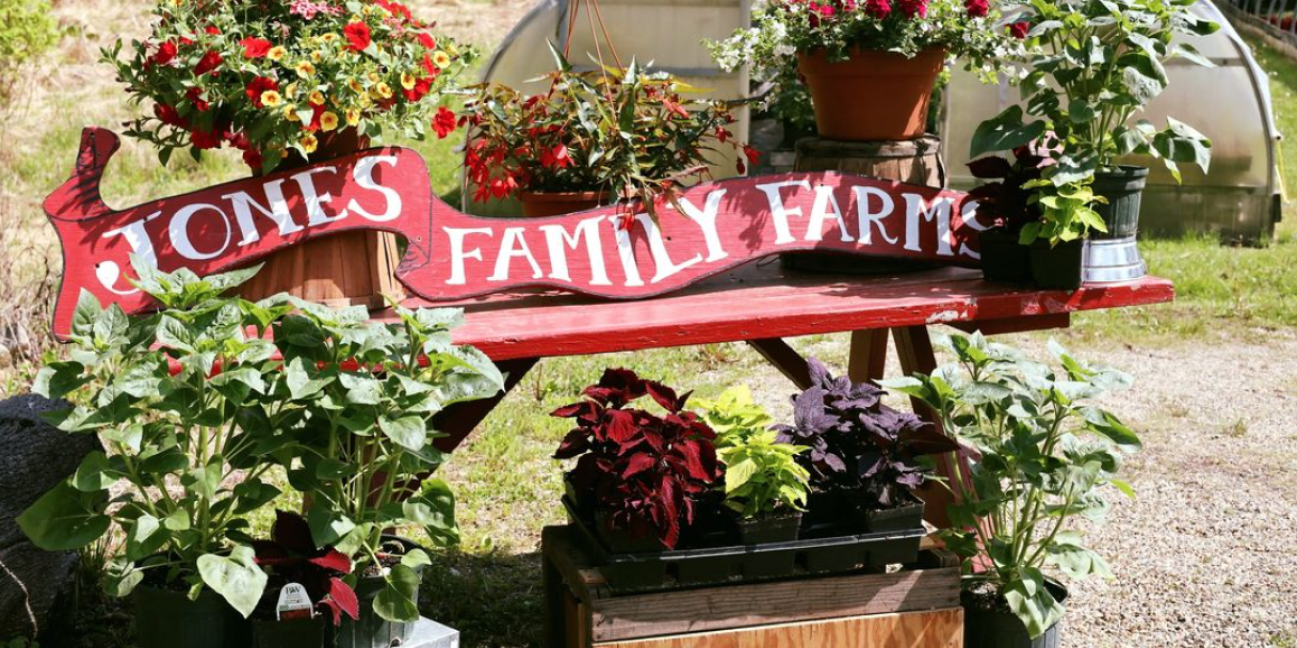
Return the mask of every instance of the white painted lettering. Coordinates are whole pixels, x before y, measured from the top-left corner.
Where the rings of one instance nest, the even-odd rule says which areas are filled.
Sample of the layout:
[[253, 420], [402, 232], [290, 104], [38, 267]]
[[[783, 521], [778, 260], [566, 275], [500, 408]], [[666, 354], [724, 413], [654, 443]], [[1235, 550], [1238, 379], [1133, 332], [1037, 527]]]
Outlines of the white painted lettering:
[[906, 241], [904, 249], [914, 251], [921, 251], [920, 221], [935, 222], [936, 238], [938, 244], [937, 255], [953, 256], [950, 241], [951, 200], [947, 197], [938, 197], [929, 204], [919, 194], [907, 193], [902, 195], [906, 201]]
[[[221, 255], [227, 249], [231, 239], [232, 230], [228, 217], [217, 205], [198, 203], [183, 207], [175, 213], [169, 223], [168, 230], [171, 242], [176, 251], [183, 257], [193, 260], [209, 260]], [[224, 230], [224, 237], [220, 246], [215, 250], [208, 252], [202, 252], [196, 249], [190, 237], [189, 229], [190, 221], [195, 215], [203, 211], [213, 211], [220, 217], [220, 225]]]
[[242, 236], [238, 246], [247, 246], [260, 240], [260, 234], [253, 218], [253, 208], [274, 222], [280, 236], [286, 237], [302, 230], [302, 226], [297, 224], [293, 219], [283, 193], [282, 186], [285, 181], [281, 179], [266, 183], [263, 188], [270, 207], [264, 206], [254, 200], [247, 192], [238, 191], [221, 197], [230, 201]]
[[509, 274], [512, 259], [516, 257], [526, 259], [532, 269], [532, 279], [541, 279], [544, 274], [539, 264], [532, 254], [524, 237], [525, 227], [509, 227], [504, 229], [500, 250], [497, 256], [493, 274], [487, 278], [487, 281], [505, 282], [510, 280]]
[[811, 190], [810, 181], [800, 180], [756, 185], [756, 188], [764, 192], [768, 201], [777, 236], [774, 244], [787, 244], [797, 242], [790, 232], [788, 220], [791, 217], [800, 217], [802, 213], [800, 208], [786, 208], [779, 190], [788, 187], [798, 187]]
[[446, 283], [450, 285], [462, 285], [466, 283], [466, 259], [484, 260], [480, 247], [465, 251], [465, 238], [471, 234], [484, 234], [488, 236], [493, 236], [493, 230], [489, 228], [455, 228], [443, 227], [443, 231], [448, 235], [451, 271]]
[[830, 186], [819, 185], [815, 186], [815, 198], [805, 240], [810, 241], [821, 241], [825, 222], [831, 217], [837, 221], [841, 242], [850, 242], [855, 241], [848, 230], [838, 203], [834, 194], [834, 188]]
[[381, 214], [373, 214], [361, 207], [354, 198], [348, 203], [348, 209], [373, 222], [385, 222], [393, 220], [401, 214], [402, 208], [402, 200], [400, 194], [392, 188], [383, 186], [374, 179], [374, 168], [379, 164], [388, 164], [395, 168], [397, 164], [397, 156], [369, 156], [358, 161], [352, 175], [358, 186], [364, 189], [377, 191], [383, 194], [386, 199], [386, 210]]
[[[895, 206], [893, 198], [885, 191], [876, 187], [862, 186], [853, 187], [856, 202], [860, 242], [866, 245], [873, 245], [872, 235], [875, 226], [881, 238], [888, 243], [893, 244], [897, 243], [898, 239], [888, 235], [884, 221], [892, 212]], [[876, 211], [871, 211], [869, 205], [872, 197], [877, 197], [880, 201], [880, 209]]]
[[729, 257], [722, 247], [716, 224], [716, 218], [719, 212], [721, 200], [727, 192], [724, 188], [707, 193], [704, 209], [700, 210], [682, 196], [678, 198], [678, 202], [684, 214], [702, 229], [708, 253], [705, 261], [710, 263]]
[[326, 215], [322, 206], [332, 200], [332, 195], [328, 193], [319, 194], [314, 182], [313, 175], [321, 173], [336, 173], [336, 167], [318, 167], [295, 174], [291, 177], [299, 186], [305, 200], [308, 216], [308, 225], [314, 227], [341, 220], [347, 216], [346, 209], [334, 216]]
[[551, 269], [548, 278], [564, 281], [571, 281], [567, 260], [567, 249], [577, 250], [584, 238], [589, 260], [591, 277], [590, 285], [605, 286], [611, 285], [605, 266], [599, 227], [599, 223], [603, 221], [604, 217], [595, 217], [579, 221], [571, 234], [560, 224], [543, 225], [538, 228], [545, 234]]

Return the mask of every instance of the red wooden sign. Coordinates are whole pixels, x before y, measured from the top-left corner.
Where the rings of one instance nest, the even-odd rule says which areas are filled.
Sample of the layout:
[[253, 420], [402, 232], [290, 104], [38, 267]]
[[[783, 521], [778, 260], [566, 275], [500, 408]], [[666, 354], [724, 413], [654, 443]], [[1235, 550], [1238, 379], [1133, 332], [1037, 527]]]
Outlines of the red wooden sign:
[[983, 229], [966, 194], [830, 172], [760, 176], [700, 184], [679, 194], [678, 208], [664, 204], [656, 219], [615, 206], [549, 218], [478, 218], [461, 213], [431, 195], [426, 164], [416, 152], [399, 148], [372, 149], [259, 178], [246, 179], [118, 211], [106, 207], [99, 194], [100, 176], [120, 142], [109, 130], [86, 129], [73, 176], [45, 200], [45, 211], [60, 235], [64, 253], [64, 279], [54, 317], [55, 334], [66, 336], [78, 294], [83, 289], [132, 313], [151, 307], [150, 298], [131, 285], [126, 274], [131, 254], [167, 272], [185, 267], [204, 275], [243, 265], [298, 242], [350, 229], [375, 229], [401, 234], [409, 243], [396, 277], [413, 292], [429, 300], [450, 300], [526, 286], [545, 286], [610, 298], [642, 298], [669, 292], [758, 258], [787, 251], [818, 250], [977, 265], [976, 232]]

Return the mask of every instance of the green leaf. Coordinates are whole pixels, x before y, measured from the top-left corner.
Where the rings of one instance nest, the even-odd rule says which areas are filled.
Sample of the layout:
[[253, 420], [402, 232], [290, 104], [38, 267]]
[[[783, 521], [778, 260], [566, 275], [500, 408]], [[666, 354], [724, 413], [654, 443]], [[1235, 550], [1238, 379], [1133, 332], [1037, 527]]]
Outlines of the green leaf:
[[111, 518], [101, 513], [104, 499], [102, 492], [88, 493], [80, 491], [64, 480], [41, 497], [19, 516], [16, 521], [28, 538], [38, 547], [47, 551], [63, 551], [81, 548], [101, 537], [110, 528]]
[[238, 546], [233, 549], [228, 557], [211, 554], [205, 554], [197, 559], [197, 567], [203, 582], [214, 591], [223, 596], [229, 604], [245, 618], [249, 617], [256, 607], [262, 596], [268, 577], [255, 563], [255, 555], [251, 547]]
[[725, 476], [725, 492], [728, 494], [748, 483], [748, 482], [756, 472], [757, 468], [756, 464], [750, 460], [744, 460], [732, 465], [727, 465]]
[[215, 457], [207, 466], [193, 469], [182, 476], [181, 483], [187, 489], [205, 499], [214, 499], [223, 476], [223, 461]]
[[140, 560], [158, 552], [169, 539], [169, 534], [165, 531], [157, 518], [149, 514], [143, 514], [128, 525], [127, 534], [126, 557], [131, 560]]
[[970, 151], [970, 159], [975, 159], [985, 154], [999, 151], [1008, 150], [1031, 143], [1044, 134], [1047, 125], [1042, 121], [1035, 121], [1028, 124], [1023, 124], [1023, 112], [1021, 106], [1013, 105], [995, 117], [980, 124], [973, 135]]
[[424, 481], [419, 494], [403, 502], [401, 506], [402, 514], [407, 520], [423, 526], [430, 539], [441, 546], [453, 546], [459, 542], [459, 532], [455, 517], [455, 501], [453, 492], [447, 483], [439, 479], [429, 479]]
[[323, 506], [313, 506], [307, 514], [308, 525], [317, 547], [336, 545], [338, 541], [356, 528], [356, 524], [342, 513], [330, 510]]
[[1118, 479], [1112, 479], [1108, 482], [1131, 500], [1136, 499], [1136, 493], [1132, 486], [1126, 481]]
[[102, 308], [97, 298], [83, 287], [79, 294], [77, 303], [74, 310], [71, 323], [71, 331], [74, 336], [89, 339], [93, 337], [93, 327], [98, 318]]
[[416, 548], [406, 553], [401, 559], [401, 564], [413, 569], [423, 566], [431, 565], [431, 560], [427, 553], [421, 549]]
[[377, 379], [351, 374], [342, 374], [340, 378], [341, 384], [347, 389], [346, 400], [350, 404], [376, 405], [381, 402], [383, 394], [382, 383]]
[[414, 569], [403, 564], [399, 564], [391, 568], [390, 572], [385, 578], [385, 585], [373, 602], [373, 609], [383, 619], [393, 622], [413, 622], [419, 618], [419, 611], [415, 602], [420, 580]]
[[143, 572], [135, 568], [133, 563], [129, 561], [113, 561], [104, 573], [103, 588], [108, 595], [120, 598], [129, 595], [142, 580], [144, 576]]
[[79, 490], [85, 492], [96, 492], [106, 490], [119, 480], [123, 475], [112, 468], [109, 458], [101, 451], [93, 451], [85, 456], [72, 479], [72, 484]]
[[394, 442], [403, 447], [412, 451], [420, 451], [428, 443], [428, 434], [426, 422], [419, 416], [407, 416], [394, 420], [383, 416], [378, 419], [379, 426], [383, 433]]

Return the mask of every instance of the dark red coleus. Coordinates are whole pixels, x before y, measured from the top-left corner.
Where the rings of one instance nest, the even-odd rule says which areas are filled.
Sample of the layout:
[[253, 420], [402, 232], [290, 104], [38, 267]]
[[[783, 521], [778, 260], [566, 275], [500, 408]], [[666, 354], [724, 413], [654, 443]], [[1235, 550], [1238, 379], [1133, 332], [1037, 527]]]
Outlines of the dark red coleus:
[[257, 564], [268, 571], [273, 585], [281, 587], [289, 583], [297, 583], [305, 587], [311, 600], [321, 612], [330, 611], [334, 625], [340, 625], [343, 613], [355, 620], [359, 619], [359, 600], [353, 589], [341, 579], [352, 570], [351, 561], [346, 555], [332, 548], [319, 549], [315, 546], [308, 524], [304, 518], [294, 513], [276, 511], [276, 521], [272, 529], [272, 540], [253, 540]]
[[[552, 416], [574, 419], [575, 426], [567, 435], [554, 455], [558, 459], [580, 458], [568, 476], [578, 490], [594, 493], [597, 508], [608, 514], [608, 523], [638, 536], [653, 532], [667, 548], [675, 548], [683, 526], [692, 524], [700, 495], [710, 491], [724, 471], [715, 454], [715, 432], [685, 407], [690, 394], [678, 395], [673, 389], [655, 381], [644, 380], [628, 369], [607, 369], [598, 383], [584, 389], [585, 400], [555, 410]], [[664, 411], [661, 415], [628, 406], [647, 395]]]

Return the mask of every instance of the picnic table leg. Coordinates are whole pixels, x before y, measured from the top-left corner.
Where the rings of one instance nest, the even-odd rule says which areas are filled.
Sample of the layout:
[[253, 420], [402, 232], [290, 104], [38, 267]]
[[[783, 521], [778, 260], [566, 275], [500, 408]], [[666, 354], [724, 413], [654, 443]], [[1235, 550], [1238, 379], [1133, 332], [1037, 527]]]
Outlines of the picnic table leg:
[[435, 445], [438, 450], [449, 453], [459, 446], [486, 417], [538, 362], [540, 358], [522, 358], [496, 362], [497, 366], [505, 376], [505, 385], [503, 391], [492, 397], [480, 400], [454, 404], [434, 416], [433, 421], [435, 429], [448, 436], [435, 440]]
[[748, 339], [747, 343], [760, 353], [765, 359], [778, 369], [796, 385], [798, 389], [807, 389], [811, 386], [810, 376], [806, 360], [782, 338]]
[[[906, 376], [916, 373], [931, 374], [937, 367], [934, 350], [926, 326], [919, 325], [892, 329], [902, 372]], [[950, 527], [950, 522], [946, 507], [955, 501], [950, 490], [939, 484], [929, 484], [919, 491], [925, 502], [925, 519], [939, 528]], [[937, 431], [944, 433], [940, 419], [931, 409], [917, 399], [911, 399], [915, 413], [935, 427]], [[937, 471], [939, 475], [949, 480], [954, 473], [952, 461], [964, 461], [952, 453], [936, 456]], [[969, 475], [966, 464], [961, 471], [964, 476]]]
[[887, 356], [887, 346], [888, 332], [887, 328], [852, 331], [848, 367], [848, 376], [854, 381], [859, 383], [868, 382], [875, 382], [882, 379], [884, 375]]

